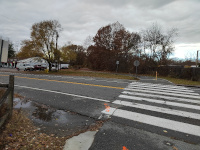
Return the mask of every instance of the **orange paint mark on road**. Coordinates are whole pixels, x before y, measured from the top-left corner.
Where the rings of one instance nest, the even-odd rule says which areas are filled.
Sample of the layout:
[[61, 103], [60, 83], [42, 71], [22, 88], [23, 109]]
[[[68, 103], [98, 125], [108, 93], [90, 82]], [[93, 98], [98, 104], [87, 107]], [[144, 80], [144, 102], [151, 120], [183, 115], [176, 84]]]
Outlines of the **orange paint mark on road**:
[[105, 107], [106, 107], [106, 111], [109, 112], [110, 110], [110, 106], [107, 105], [109, 104], [104, 103]]
[[122, 150], [128, 150], [124, 145]]

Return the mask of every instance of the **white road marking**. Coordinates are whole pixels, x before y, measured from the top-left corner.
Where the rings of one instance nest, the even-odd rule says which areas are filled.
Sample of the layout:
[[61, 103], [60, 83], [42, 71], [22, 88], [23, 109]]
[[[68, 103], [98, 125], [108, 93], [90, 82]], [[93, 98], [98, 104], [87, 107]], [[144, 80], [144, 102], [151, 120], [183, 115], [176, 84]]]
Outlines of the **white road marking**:
[[200, 114], [194, 113], [183, 111], [172, 109], [165, 108], [161, 107], [154, 106], [142, 104], [129, 102], [125, 101], [115, 100], [117, 101], [111, 102], [115, 104], [120, 104], [120, 105], [132, 107], [137, 108], [148, 110], [152, 111], [159, 112], [167, 114], [175, 115], [184, 117], [196, 119], [200, 120]]
[[116, 110], [118, 108], [114, 108], [110, 107], [108, 112], [107, 110], [106, 112], [106, 109], [101, 112], [102, 113], [108, 115], [113, 115], [113, 114]]
[[183, 87], [172, 85], [166, 85], [160, 84], [146, 83], [137, 82], [133, 82], [129, 84], [132, 85], [140, 85], [147, 86], [151, 86], [158, 87], [156, 86], [163, 87], [167, 87], [174, 88], [185, 89], [189, 89], [185, 87]]
[[176, 131], [197, 136], [200, 136], [200, 126], [198, 126], [186, 123], [175, 121], [167, 119], [156, 117], [148, 115], [138, 113], [134, 112], [127, 111], [125, 110], [118, 109], [113, 113], [113, 117], [114, 116], [131, 120], [155, 126]]
[[[177, 117], [181, 116], [182, 117], [195, 119], [200, 120], [200, 114], [181, 110], [178, 110], [178, 108], [187, 108], [195, 110], [200, 110], [200, 97], [193, 95], [189, 95], [189, 92], [195, 92], [187, 89], [189, 88], [181, 88], [174, 86], [169, 85], [163, 86], [165, 85], [160, 85], [132, 82], [134, 83], [129, 84], [128, 88], [125, 88], [121, 95], [119, 97], [120, 99], [111, 103], [129, 107], [136, 108], [143, 110], [148, 110], [152, 112], [156, 112], [165, 114], [169, 114]], [[134, 109], [132, 111], [117, 109], [111, 112], [110, 115], [118, 117], [127, 119], [141, 123], [141, 125], [144, 124], [152, 125], [156, 127], [160, 127], [166, 130], [172, 130], [180, 132], [197, 136], [200, 136], [200, 126], [173, 120], [167, 119], [161, 117], [157, 117], [152, 115], [145, 114], [134, 112]], [[156, 106], [154, 106], [155, 103], [162, 104], [170, 106], [176, 106], [177, 108], [173, 109]], [[139, 101], [143, 101], [152, 102], [149, 104], [143, 104]], [[101, 114], [106, 114], [105, 109]], [[169, 93], [171, 89], [175, 93]], [[190, 104], [185, 104], [184, 102], [188, 102]], [[154, 90], [148, 90], [152, 88]]]
[[194, 92], [194, 91], [187, 89], [173, 88], [169, 87], [171, 88], [167, 87], [153, 86], [148, 86], [144, 85], [146, 86], [142, 85], [129, 85], [128, 88], [141, 88], [141, 87], [145, 89], [150, 89], [161, 90], [165, 90], [178, 91], [182, 91], [187, 92], [185, 91], [190, 92]]
[[133, 87], [129, 86], [126, 88], [137, 89], [142, 90], [147, 91], [145, 90], [151, 91], [164, 92], [168, 92], [172, 94], [174, 93], [181, 94], [196, 95], [200, 95], [198, 93], [194, 93], [194, 91], [190, 92], [192, 91], [184, 91], [176, 90], [176, 91], [172, 89], [168, 88], [169, 89], [164, 89], [160, 88], [156, 89], [149, 87], [143, 87], [137, 86], [139, 87]]
[[200, 106], [199, 106], [188, 104], [179, 103], [167, 101], [161, 100], [156, 100], [148, 98], [146, 98], [138, 97], [134, 96], [120, 95], [119, 98], [123, 98], [128, 99], [139, 101], [146, 101], [156, 103], [168, 105], [182, 107], [187, 108], [200, 110]]
[[[165, 92], [155, 91], [145, 90], [141, 91], [141, 89], [136, 89], [128, 88], [123, 89], [125, 90], [138, 92], [151, 93], [164, 95], [168, 95], [172, 96], [170, 95], [181, 97], [191, 98], [200, 99], [200, 96], [192, 95], [188, 95], [180, 94]], [[187, 94], [186, 92], [185, 94]]]
[[124, 91], [121, 93], [126, 94], [139, 96], [143, 96], [147, 97], [151, 98], [149, 97], [155, 98], [159, 98], [167, 100], [177, 101], [184, 102], [188, 102], [193, 103], [200, 104], [200, 100], [196, 100], [183, 98], [180, 98], [172, 96], [166, 96], [162, 95], [150, 94], [142, 93], [132, 92]]
[[86, 96], [78, 95], [67, 93], [66, 93], [55, 91], [43, 89], [30, 87], [25, 86], [15, 85], [15, 86], [23, 88], [31, 89], [41, 91], [49, 92], [53, 93], [66, 95], [76, 97], [84, 98], [93, 100], [107, 102], [111, 102], [109, 100], [105, 100], [97, 98], [88, 97]]

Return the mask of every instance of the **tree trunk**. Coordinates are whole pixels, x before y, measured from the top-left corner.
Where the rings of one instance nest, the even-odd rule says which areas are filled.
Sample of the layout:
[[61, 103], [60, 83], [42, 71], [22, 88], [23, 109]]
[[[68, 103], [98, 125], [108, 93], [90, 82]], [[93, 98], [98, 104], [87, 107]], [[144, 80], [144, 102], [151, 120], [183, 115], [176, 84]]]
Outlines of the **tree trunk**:
[[49, 66], [49, 71], [51, 71], [52, 65], [51, 67], [51, 62], [48, 62]]

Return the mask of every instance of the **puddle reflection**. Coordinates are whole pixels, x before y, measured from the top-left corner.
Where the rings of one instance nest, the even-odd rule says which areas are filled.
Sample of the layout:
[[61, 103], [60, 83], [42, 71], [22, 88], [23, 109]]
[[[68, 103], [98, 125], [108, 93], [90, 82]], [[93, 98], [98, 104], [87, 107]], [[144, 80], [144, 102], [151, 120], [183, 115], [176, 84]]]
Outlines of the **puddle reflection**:
[[69, 122], [69, 120], [73, 120], [72, 119], [76, 122], [77, 118], [78, 119], [76, 115], [71, 114], [62, 110], [58, 110], [51, 108], [48, 107], [44, 105], [39, 104], [29, 101], [20, 101], [20, 99], [14, 99], [14, 101], [16, 104], [14, 107], [14, 108], [19, 109], [21, 108], [28, 111], [30, 115], [30, 116], [34, 121], [39, 122], [54, 123], [65, 124]]

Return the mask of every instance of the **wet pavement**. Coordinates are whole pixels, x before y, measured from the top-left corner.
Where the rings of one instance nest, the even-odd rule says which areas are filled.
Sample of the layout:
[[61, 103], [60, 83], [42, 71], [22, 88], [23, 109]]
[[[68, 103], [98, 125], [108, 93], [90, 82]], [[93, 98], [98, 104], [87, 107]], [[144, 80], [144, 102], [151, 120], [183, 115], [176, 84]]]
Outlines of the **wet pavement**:
[[57, 110], [51, 107], [41, 104], [32, 101], [22, 100], [18, 99], [20, 98], [15, 98], [14, 101], [15, 105], [14, 108], [17, 109], [21, 109], [24, 113], [28, 115], [28, 116], [38, 128], [41, 132], [49, 134], [53, 134], [56, 136], [69, 136], [75, 133], [80, 132], [87, 129], [90, 125], [94, 125], [95, 124], [95, 120], [94, 119], [71, 112], [63, 110]]

